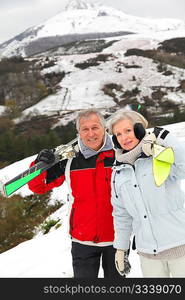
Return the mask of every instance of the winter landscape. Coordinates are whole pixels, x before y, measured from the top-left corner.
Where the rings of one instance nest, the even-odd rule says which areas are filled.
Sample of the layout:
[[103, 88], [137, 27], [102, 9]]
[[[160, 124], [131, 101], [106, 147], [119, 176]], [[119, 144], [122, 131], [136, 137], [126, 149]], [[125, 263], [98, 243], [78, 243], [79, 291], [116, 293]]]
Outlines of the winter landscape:
[[[20, 244], [14, 248], [0, 254], [0, 277], [13, 277], [17, 278], [26, 277], [34, 277], [38, 278], [49, 277], [56, 277], [69, 278], [73, 277], [72, 263], [71, 258], [71, 240], [68, 234], [68, 203], [67, 199], [68, 189], [66, 182], [63, 185], [53, 190], [51, 196], [51, 201], [55, 201], [58, 200], [65, 204], [52, 215], [47, 218], [50, 219], [55, 219], [60, 218], [62, 225], [57, 229], [53, 228], [48, 234], [44, 235], [40, 230], [33, 239]], [[2, 181], [7, 181], [17, 175], [19, 170], [24, 171], [35, 157], [29, 157], [3, 169], [4, 170], [0, 170], [0, 177]], [[137, 252], [132, 250], [130, 254], [130, 261], [132, 268], [128, 277], [142, 277]], [[164, 127], [167, 129], [185, 143], [185, 122], [173, 124]], [[18, 191], [25, 197], [33, 193], [25, 185]], [[185, 180], [183, 180], [181, 184], [183, 190], [185, 191]], [[99, 277], [102, 278], [102, 268], [99, 273]]]
[[[174, 109], [175, 105], [184, 105], [184, 89], [182, 85], [185, 77], [184, 68], [177, 67], [173, 64], [161, 62], [160, 54], [148, 55], [146, 51], [158, 49], [163, 41], [175, 38], [183, 38], [185, 34], [185, 24], [182, 20], [170, 19], [149, 19], [130, 16], [119, 10], [99, 4], [91, 4], [86, 1], [70, 1], [62, 12], [43, 23], [28, 30], [22, 34], [0, 45], [0, 57], [11, 57], [19, 55], [42, 65], [41, 75], [46, 77], [63, 73], [66, 75], [58, 84], [54, 94], [49, 95], [41, 100], [25, 109], [21, 109], [21, 117], [14, 122], [20, 122], [42, 114], [55, 117], [55, 127], [75, 119], [76, 111], [93, 106], [100, 108], [104, 113], [128, 104], [142, 104], [143, 108], [147, 106], [152, 114], [163, 114], [167, 105]], [[7, 105], [0, 105], [1, 114], [7, 109]], [[133, 54], [128, 52], [129, 49], [138, 49]], [[16, 101], [17, 105], [21, 106], [20, 97]], [[66, 41], [61, 41], [64, 37], [68, 37]], [[168, 55], [172, 56], [173, 48]], [[183, 49], [176, 49], [177, 53]], [[155, 95], [158, 91], [158, 100]], [[92, 37], [92, 32], [97, 34]], [[11, 97], [8, 93], [5, 97]], [[51, 46], [49, 41], [52, 37]], [[45, 66], [51, 64], [50, 68]], [[144, 52], [139, 54], [139, 50]], [[55, 39], [56, 45], [52, 40]], [[114, 33], [111, 32], [114, 27]], [[81, 42], [85, 39], [85, 43]]]
[[[42, 116], [46, 116], [53, 121], [51, 130], [74, 121], [78, 110], [93, 107], [99, 108], [105, 115], [109, 115], [120, 108], [125, 106], [129, 108], [140, 105], [142, 110], [152, 120], [151, 125], [165, 117], [174, 117], [174, 110], [183, 113], [185, 106], [185, 77], [184, 56], [183, 49], [169, 49], [166, 53], [164, 41], [168, 40], [185, 38], [185, 24], [182, 20], [174, 19], [150, 19], [127, 15], [122, 11], [100, 4], [94, 4], [78, 0], [70, 2], [63, 11], [37, 26], [30, 28], [24, 32], [0, 45], [0, 56], [2, 60], [6, 58], [10, 59], [15, 56], [20, 56], [25, 60], [41, 66], [41, 76], [57, 76], [63, 72], [64, 76], [55, 86], [54, 92], [48, 94], [33, 104], [29, 98], [26, 105], [15, 100], [15, 104], [19, 107], [20, 113], [13, 118], [14, 125], [19, 126]], [[0, 278], [54, 277], [69, 278], [73, 277], [71, 258], [71, 242], [68, 232], [68, 189], [65, 182], [61, 187], [52, 190], [50, 201], [54, 202], [59, 201], [65, 204], [46, 219], [60, 219], [61, 226], [57, 228], [53, 227], [46, 235], [38, 227], [34, 238], [19, 244], [11, 249], [0, 254]], [[27, 169], [30, 163], [36, 155], [25, 157], [14, 163], [0, 169], [0, 181], [5, 182]], [[185, 119], [177, 123], [163, 125], [185, 143]], [[131, 250], [130, 259], [132, 267], [129, 277], [142, 277], [137, 252]], [[8, 105], [8, 101], [0, 100], [0, 114], [2, 118], [12, 106]], [[25, 198], [33, 193], [25, 186], [15, 193]], [[169, 60], [176, 56], [182, 59], [180, 66]], [[7, 91], [6, 95], [10, 101], [13, 92]], [[184, 181], [180, 184], [185, 191]], [[102, 278], [102, 269], [98, 276]], [[165, 57], [169, 61], [160, 60]]]

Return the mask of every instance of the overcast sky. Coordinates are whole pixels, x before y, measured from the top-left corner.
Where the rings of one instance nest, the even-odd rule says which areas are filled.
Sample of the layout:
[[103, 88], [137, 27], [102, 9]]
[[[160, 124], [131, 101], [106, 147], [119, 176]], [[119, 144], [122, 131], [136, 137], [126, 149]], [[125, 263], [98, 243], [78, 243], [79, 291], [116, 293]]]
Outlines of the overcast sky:
[[[0, 42], [3, 42], [20, 33], [30, 27], [38, 24], [44, 21], [60, 12], [70, 0], [0, 0]], [[185, 21], [185, 0], [98, 0], [100, 1], [92, 0], [86, 0], [92, 2], [99, 2], [115, 8], [120, 9], [125, 13], [132, 15], [144, 17], [157, 18], [176, 18], [181, 19]]]

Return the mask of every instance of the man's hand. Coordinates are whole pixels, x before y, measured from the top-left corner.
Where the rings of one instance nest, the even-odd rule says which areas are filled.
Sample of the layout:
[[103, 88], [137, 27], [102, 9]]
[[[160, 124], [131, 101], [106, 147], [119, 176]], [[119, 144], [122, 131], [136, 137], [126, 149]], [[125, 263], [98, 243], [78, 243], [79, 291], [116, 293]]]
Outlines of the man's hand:
[[55, 160], [55, 156], [52, 150], [46, 149], [44, 149], [40, 151], [36, 159], [36, 162], [43, 161], [48, 164], [50, 164], [54, 162]]
[[131, 268], [131, 266], [128, 260], [128, 251], [121, 250], [117, 250], [115, 254], [115, 265], [117, 270], [121, 276], [125, 276], [126, 275], [130, 272]]

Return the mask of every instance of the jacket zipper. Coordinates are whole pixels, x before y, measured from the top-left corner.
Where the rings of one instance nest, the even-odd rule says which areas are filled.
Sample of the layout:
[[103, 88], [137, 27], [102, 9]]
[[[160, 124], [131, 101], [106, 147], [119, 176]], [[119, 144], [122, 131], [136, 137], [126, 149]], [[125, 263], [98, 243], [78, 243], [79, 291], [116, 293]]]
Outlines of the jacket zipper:
[[114, 191], [116, 198], [118, 198], [118, 196], [115, 185], [115, 179], [117, 171], [116, 171], [114, 175], [113, 181], [113, 185]]

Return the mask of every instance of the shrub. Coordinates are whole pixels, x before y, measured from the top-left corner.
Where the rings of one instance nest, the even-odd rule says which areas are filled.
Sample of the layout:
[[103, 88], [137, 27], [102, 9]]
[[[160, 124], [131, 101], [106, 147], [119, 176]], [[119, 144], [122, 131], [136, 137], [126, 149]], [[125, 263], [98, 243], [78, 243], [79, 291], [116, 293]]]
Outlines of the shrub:
[[61, 220], [59, 219], [55, 220], [53, 219], [49, 219], [51, 220], [47, 220], [42, 224], [41, 228], [44, 234], [47, 234], [53, 226], [54, 226]]
[[19, 195], [15, 195], [7, 199], [1, 196], [0, 197], [0, 253], [5, 251], [14, 247], [20, 243], [30, 239], [34, 237], [35, 231], [35, 227], [41, 224], [48, 216], [59, 208], [63, 205], [59, 202], [53, 204], [49, 204], [50, 197], [50, 193], [43, 195], [36, 195], [36, 194], [23, 198]]
[[75, 67], [82, 69], [84, 69], [88, 68], [92, 66], [98, 66], [102, 60], [102, 62], [108, 61], [107, 60], [111, 57], [113, 57], [109, 54], [99, 54], [97, 57], [91, 58], [86, 61], [79, 63], [75, 64]]

